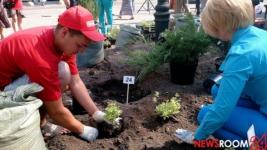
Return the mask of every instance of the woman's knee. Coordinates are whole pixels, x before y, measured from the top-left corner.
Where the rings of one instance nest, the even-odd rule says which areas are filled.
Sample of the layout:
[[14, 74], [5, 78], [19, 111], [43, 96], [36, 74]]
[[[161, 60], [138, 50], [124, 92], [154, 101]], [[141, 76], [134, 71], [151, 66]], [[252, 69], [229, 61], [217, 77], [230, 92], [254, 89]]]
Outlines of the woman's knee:
[[201, 123], [204, 117], [209, 110], [210, 105], [203, 105], [203, 107], [202, 105], [198, 114], [197, 118], [199, 125]]
[[211, 89], [211, 94], [214, 100], [216, 97], [219, 89], [218, 85], [214, 84]]

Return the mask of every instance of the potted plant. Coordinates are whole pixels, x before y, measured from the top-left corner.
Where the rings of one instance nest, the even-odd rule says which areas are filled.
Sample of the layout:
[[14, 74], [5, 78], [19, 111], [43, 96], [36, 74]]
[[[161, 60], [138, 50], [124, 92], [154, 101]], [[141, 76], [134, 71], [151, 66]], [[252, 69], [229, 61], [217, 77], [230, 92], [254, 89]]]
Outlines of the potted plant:
[[[88, 46], [86, 50], [82, 53], [78, 53], [77, 56], [77, 64], [79, 68], [90, 67], [104, 60], [104, 50], [103, 45], [104, 47], [104, 42], [102, 41], [100, 42], [91, 42]], [[90, 11], [93, 15], [95, 20], [95, 24], [97, 25], [98, 14], [98, 10], [97, 1], [93, 0], [80, 0], [79, 3], [82, 6]]]
[[175, 83], [184, 85], [187, 84], [192, 84], [194, 80], [195, 72], [197, 67], [199, 55], [200, 56], [206, 52], [207, 48], [211, 42], [209, 37], [205, 34], [203, 30], [198, 30], [196, 25], [195, 27], [194, 19], [189, 13], [186, 17], [186, 21], [184, 25], [178, 28], [174, 31], [166, 31], [162, 34], [163, 40], [155, 45], [146, 55], [143, 55], [143, 58], [137, 58], [142, 60], [142, 65], [140, 62], [134, 61], [130, 58], [131, 62], [137, 62], [142, 68], [138, 77], [136, 78], [139, 80], [143, 80], [145, 77], [147, 75], [156, 69], [161, 65], [165, 63], [170, 63], [170, 67], [171, 81]]

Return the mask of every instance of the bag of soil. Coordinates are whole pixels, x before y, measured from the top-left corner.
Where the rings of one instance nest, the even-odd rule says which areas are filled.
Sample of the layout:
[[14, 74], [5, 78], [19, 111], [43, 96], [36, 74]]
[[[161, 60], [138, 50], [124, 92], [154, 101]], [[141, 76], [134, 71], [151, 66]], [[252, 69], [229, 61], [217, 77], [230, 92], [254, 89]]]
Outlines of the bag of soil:
[[104, 53], [103, 42], [97, 42], [93, 43], [90, 43], [90, 44], [87, 48], [83, 53], [78, 53], [77, 56], [77, 64], [79, 68], [82, 68], [91, 67], [104, 60]]
[[43, 89], [39, 84], [34, 83], [22, 86], [21, 86], [13, 90], [5, 92], [0, 92], [0, 150], [47, 150], [40, 128], [40, 121], [39, 108], [42, 104], [42, 101], [34, 96], [37, 92], [39, 92]]
[[134, 27], [127, 25], [121, 25], [120, 27], [120, 31], [117, 38], [116, 43], [116, 47], [120, 48], [121, 47], [125, 46], [127, 44], [132, 42], [133, 44], [136, 41], [145, 41], [145, 39], [143, 35], [141, 34], [141, 30], [135, 27]]

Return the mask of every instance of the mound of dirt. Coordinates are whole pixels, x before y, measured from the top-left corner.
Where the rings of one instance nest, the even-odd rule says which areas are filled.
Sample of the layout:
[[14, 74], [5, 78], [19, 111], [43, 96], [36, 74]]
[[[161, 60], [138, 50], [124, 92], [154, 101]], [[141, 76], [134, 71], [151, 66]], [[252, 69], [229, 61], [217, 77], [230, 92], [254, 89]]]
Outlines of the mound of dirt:
[[[115, 101], [123, 111], [122, 119], [124, 117], [123, 126], [123, 131], [116, 136], [112, 137], [100, 138], [93, 142], [87, 142], [71, 134], [69, 135], [59, 135], [47, 141], [48, 148], [52, 150], [58, 149], [67, 150], [101, 149], [116, 150], [170, 150], [191, 149], [195, 148], [193, 146], [183, 143], [174, 136], [174, 133], [177, 128], [183, 128], [191, 130], [195, 130], [197, 126], [197, 115], [200, 105], [207, 103], [211, 103], [211, 98], [205, 91], [202, 86], [203, 81], [215, 70], [214, 60], [221, 55], [217, 52], [209, 52], [199, 59], [199, 62], [194, 84], [185, 86], [177, 85], [170, 82], [168, 64], [162, 67], [147, 77], [145, 81], [134, 86], [130, 86], [130, 94], [129, 98], [130, 102], [128, 105], [125, 104], [126, 86], [122, 84], [122, 79], [124, 75], [136, 75], [136, 71], [129, 66], [123, 63], [126, 53], [121, 50], [113, 48], [113, 49], [106, 49], [107, 57], [103, 62], [91, 68], [81, 69], [80, 74], [82, 79], [85, 83], [87, 88], [91, 91], [91, 96], [97, 104], [99, 108], [103, 109], [109, 101]], [[181, 109], [179, 114], [166, 121], [159, 120], [155, 110], [156, 104], [151, 100], [155, 91], [159, 91], [162, 98], [168, 98], [173, 96], [178, 92], [181, 96]], [[87, 114], [74, 115], [75, 117], [82, 122], [89, 126], [90, 122]], [[130, 50], [135, 50], [137, 45], [127, 47]], [[141, 44], [137, 46], [140, 48], [146, 49], [145, 44]]]

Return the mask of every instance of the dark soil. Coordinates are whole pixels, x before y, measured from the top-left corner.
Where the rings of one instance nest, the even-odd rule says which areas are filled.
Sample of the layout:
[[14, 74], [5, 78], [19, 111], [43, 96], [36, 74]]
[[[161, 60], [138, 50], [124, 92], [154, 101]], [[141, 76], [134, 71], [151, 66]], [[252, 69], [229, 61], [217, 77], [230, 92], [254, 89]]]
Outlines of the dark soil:
[[[194, 131], [197, 127], [197, 114], [201, 105], [205, 103], [211, 103], [211, 97], [205, 91], [202, 85], [203, 81], [213, 72], [215, 72], [215, 59], [221, 55], [217, 52], [210, 52], [200, 58], [195, 78], [194, 84], [181, 86], [170, 82], [168, 64], [164, 65], [155, 72], [151, 74], [142, 82], [130, 87], [129, 105], [125, 105], [127, 85], [122, 84], [123, 75], [137, 75], [135, 70], [124, 62], [127, 57], [125, 50], [112, 48], [106, 50], [106, 59], [101, 63], [91, 68], [80, 70], [80, 75], [86, 86], [91, 92], [90, 94], [100, 109], [104, 108], [108, 102], [113, 101], [117, 103], [123, 111], [123, 128], [117, 135], [107, 136], [102, 136], [94, 142], [87, 142], [73, 135], [59, 135], [47, 141], [48, 148], [52, 150], [83, 150], [87, 149], [98, 150], [179, 150], [195, 149], [192, 145], [185, 144], [174, 136], [174, 132], [178, 127]], [[180, 113], [172, 118], [165, 121], [159, 120], [158, 116], [155, 112], [155, 108], [156, 104], [152, 101], [153, 93], [159, 90], [161, 99], [172, 97], [178, 92], [181, 96], [181, 106]], [[75, 115], [76, 118], [87, 125], [91, 124], [87, 114], [79, 113], [82, 115]], [[137, 44], [135, 45], [127, 46], [127, 50], [144, 49], [149, 49], [143, 44]], [[68, 96], [63, 99], [72, 99]], [[81, 111], [80, 109], [75, 111]]]

